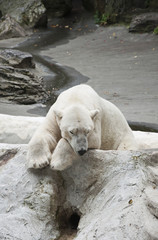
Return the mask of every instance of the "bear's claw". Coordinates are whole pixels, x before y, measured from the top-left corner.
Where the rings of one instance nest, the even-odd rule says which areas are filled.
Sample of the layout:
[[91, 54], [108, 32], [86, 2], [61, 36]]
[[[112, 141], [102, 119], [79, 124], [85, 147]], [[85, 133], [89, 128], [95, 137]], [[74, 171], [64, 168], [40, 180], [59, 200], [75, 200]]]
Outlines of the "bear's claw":
[[42, 161], [38, 159], [39, 160], [34, 161], [36, 160], [32, 161], [34, 160], [30, 161], [29, 160], [28, 168], [33, 168], [38, 169], [39, 168], [43, 168], [49, 165], [49, 160]]

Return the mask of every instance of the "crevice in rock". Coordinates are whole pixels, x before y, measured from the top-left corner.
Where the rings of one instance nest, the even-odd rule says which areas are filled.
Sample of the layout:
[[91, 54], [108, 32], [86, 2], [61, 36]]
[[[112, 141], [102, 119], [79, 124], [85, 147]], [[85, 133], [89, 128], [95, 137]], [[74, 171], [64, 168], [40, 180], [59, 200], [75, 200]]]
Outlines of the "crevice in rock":
[[60, 240], [70, 240], [74, 238], [76, 236], [80, 219], [81, 215], [80, 211], [77, 209], [73, 209], [72, 207], [66, 208], [68, 209], [63, 209], [60, 207], [57, 212], [57, 220], [59, 228], [60, 233], [61, 233], [59, 238], [57, 239]]
[[0, 156], [0, 167], [4, 165], [17, 154], [17, 149], [13, 149], [11, 150], [7, 150], [4, 154]]
[[74, 212], [70, 217], [68, 222], [69, 222], [71, 229], [77, 230], [80, 219], [80, 215], [76, 212]]

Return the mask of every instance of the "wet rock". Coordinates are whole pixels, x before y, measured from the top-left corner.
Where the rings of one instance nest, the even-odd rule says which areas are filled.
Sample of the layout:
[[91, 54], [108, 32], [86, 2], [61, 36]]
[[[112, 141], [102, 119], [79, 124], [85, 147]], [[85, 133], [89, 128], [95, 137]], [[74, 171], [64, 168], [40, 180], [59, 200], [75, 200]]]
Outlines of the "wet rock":
[[13, 18], [7, 15], [6, 16], [1, 18], [0, 23], [0, 39], [5, 39], [17, 37], [24, 37], [28, 35], [28, 32], [25, 31], [23, 27], [18, 24]]
[[158, 25], [158, 13], [154, 12], [150, 12], [148, 13], [144, 13], [137, 16], [133, 18], [129, 28], [129, 32], [137, 32], [141, 33], [146, 32], [150, 32], [154, 30]]
[[94, 239], [101, 240], [105, 238], [113, 240], [116, 235], [118, 240], [127, 239], [134, 239], [153, 240], [157, 238], [157, 228], [158, 224], [157, 215], [158, 210], [157, 197], [157, 177], [158, 173], [157, 166], [158, 161], [152, 161], [154, 153], [146, 151], [104, 151], [94, 150], [89, 152], [72, 166], [68, 169], [61, 172], [52, 171], [48, 168], [41, 170], [27, 170], [26, 153], [27, 149], [26, 145], [14, 145], [0, 144], [0, 162], [3, 162], [0, 167], [0, 187], [1, 191], [0, 198], [0, 239], [10, 239], [32, 240], [32, 235], [35, 240], [63, 239], [90, 240]]
[[5, 64], [12, 66], [16, 68], [35, 68], [35, 64], [34, 64], [32, 55], [28, 53], [17, 50], [11, 49], [6, 49], [4, 50], [0, 50], [0, 63]]
[[4, 1], [0, 1], [0, 9], [2, 13], [3, 16], [7, 14], [9, 14], [11, 17], [15, 19], [15, 21], [19, 23], [21, 25], [30, 28], [34, 27], [40, 20], [45, 13], [46, 10], [44, 6], [40, 0], [36, 1], [38, 0], [6, 0]]
[[69, 12], [71, 11], [72, 7], [72, 0], [43, 0], [43, 3], [49, 14], [50, 15], [54, 17], [61, 17], [65, 15]]
[[1, 61], [0, 70], [0, 98], [3, 98], [3, 100], [11, 101], [22, 104], [31, 104], [39, 102], [44, 102], [48, 99], [48, 95], [43, 86], [43, 81], [42, 77], [38, 76], [33, 70], [29, 70], [35, 66], [32, 60], [32, 55], [30, 54], [15, 50], [11, 50], [7, 49], [8, 50], [4, 50], [0, 51], [0, 63]]

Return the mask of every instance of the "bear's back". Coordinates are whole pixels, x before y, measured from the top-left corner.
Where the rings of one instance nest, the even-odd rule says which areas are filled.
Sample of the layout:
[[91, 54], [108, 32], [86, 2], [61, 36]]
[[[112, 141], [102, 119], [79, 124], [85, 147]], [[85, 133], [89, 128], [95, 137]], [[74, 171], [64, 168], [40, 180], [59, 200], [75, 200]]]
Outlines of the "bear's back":
[[54, 104], [57, 105], [59, 107], [64, 108], [71, 105], [78, 104], [84, 105], [87, 109], [94, 109], [99, 106], [100, 97], [99, 96], [91, 87], [85, 84], [81, 84], [73, 87], [61, 93], [57, 99], [56, 103]]

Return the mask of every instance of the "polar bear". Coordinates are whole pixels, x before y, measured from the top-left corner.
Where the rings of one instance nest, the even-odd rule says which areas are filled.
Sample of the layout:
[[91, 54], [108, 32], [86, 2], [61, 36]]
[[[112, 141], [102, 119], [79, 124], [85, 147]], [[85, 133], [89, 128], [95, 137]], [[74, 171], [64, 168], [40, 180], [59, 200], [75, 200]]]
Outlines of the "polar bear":
[[83, 84], [73, 87], [61, 93], [50, 109], [43, 123], [37, 130], [29, 143], [27, 156], [29, 164], [29, 168], [41, 168], [50, 164], [51, 168], [58, 170], [63, 170], [72, 164], [75, 159], [86, 153], [88, 149], [117, 150], [128, 150], [126, 149], [135, 150], [139, 148], [134, 137], [133, 133], [121, 111], [113, 104], [99, 96], [90, 86]]

